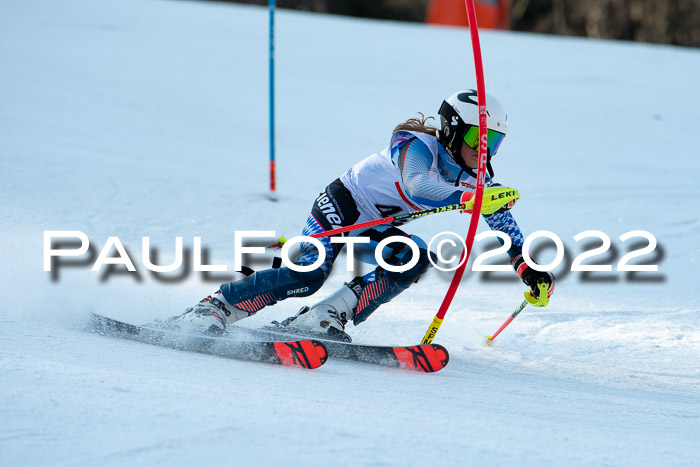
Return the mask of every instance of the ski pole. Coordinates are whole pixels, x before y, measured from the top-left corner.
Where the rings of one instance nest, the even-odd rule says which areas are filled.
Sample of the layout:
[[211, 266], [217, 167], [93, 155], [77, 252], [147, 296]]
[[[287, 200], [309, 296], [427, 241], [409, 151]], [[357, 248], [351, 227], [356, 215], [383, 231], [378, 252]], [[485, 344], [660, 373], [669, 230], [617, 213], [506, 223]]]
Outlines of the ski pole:
[[[526, 306], [528, 303], [537, 304], [537, 299], [530, 290], [525, 293], [525, 299], [511, 315], [492, 336], [487, 336], [484, 342], [484, 346], [491, 346], [495, 338], [509, 325]], [[547, 294], [548, 285], [541, 281], [538, 284], [539, 294]]]
[[[319, 238], [355, 230], [402, 220], [419, 218], [427, 215], [457, 210], [458, 209], [466, 209], [466, 203], [459, 203], [431, 209], [416, 211], [401, 215], [391, 216], [334, 229], [311, 235], [312, 238]], [[283, 236], [278, 243], [270, 246], [269, 248], [280, 248], [285, 241]]]
[[[391, 216], [334, 229], [311, 235], [310, 237], [317, 238], [324, 237], [346, 232], [398, 221], [414, 219], [433, 214], [457, 210], [461, 210], [469, 212], [473, 210], [475, 199], [473, 198], [465, 202], [429, 209], [416, 211], [405, 214], [395, 216]], [[485, 189], [484, 197], [489, 196], [483, 202], [481, 210], [482, 214], [489, 215], [504, 207], [511, 208], [520, 198], [519, 191], [516, 189], [498, 186], [493, 186]], [[280, 248], [287, 239], [281, 236], [277, 243], [267, 248]]]
[[509, 325], [526, 306], [528, 303], [527, 299], [523, 301], [509, 317], [500, 327], [493, 335], [487, 336], [484, 342], [484, 346], [491, 346], [495, 338]]

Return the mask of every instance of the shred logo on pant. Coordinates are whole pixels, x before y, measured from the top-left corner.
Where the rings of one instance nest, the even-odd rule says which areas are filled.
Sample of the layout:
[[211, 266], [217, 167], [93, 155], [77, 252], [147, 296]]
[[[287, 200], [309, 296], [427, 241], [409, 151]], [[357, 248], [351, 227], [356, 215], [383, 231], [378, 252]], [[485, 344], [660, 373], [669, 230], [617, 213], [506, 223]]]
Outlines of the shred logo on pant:
[[309, 287], [303, 287], [301, 288], [294, 289], [290, 290], [287, 290], [287, 295], [294, 295], [307, 292], [309, 291]]

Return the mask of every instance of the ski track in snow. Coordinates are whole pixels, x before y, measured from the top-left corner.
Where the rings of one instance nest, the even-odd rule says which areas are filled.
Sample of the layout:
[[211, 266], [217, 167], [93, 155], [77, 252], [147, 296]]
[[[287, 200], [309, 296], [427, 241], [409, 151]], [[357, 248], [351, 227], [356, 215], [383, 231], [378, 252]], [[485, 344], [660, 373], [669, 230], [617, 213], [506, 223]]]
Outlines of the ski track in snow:
[[[447, 369], [428, 375], [334, 360], [313, 371], [225, 359], [107, 338], [81, 330], [91, 311], [138, 324], [175, 315], [217, 288], [224, 275], [191, 273], [193, 236], [201, 236], [211, 263], [232, 266], [233, 230], [274, 230], [288, 237], [300, 231], [316, 193], [353, 163], [385, 146], [395, 124], [421, 111], [431, 115], [455, 89], [473, 86], [472, 59], [464, 30], [279, 11], [277, 25], [277, 155], [279, 203], [267, 201], [267, 10], [261, 7], [180, 1], [102, 0], [12, 0], [0, 4], [0, 218], [3, 309], [0, 318], [0, 465], [306, 464], [311, 465], [690, 465], [700, 457], [700, 305], [696, 288], [700, 218], [694, 205], [700, 173], [694, 141], [700, 54], [694, 49], [490, 31], [481, 32], [488, 90], [505, 103], [511, 130], [494, 164], [497, 182], [519, 188], [522, 198], [512, 212], [525, 234], [544, 228], [560, 235], [570, 260], [582, 251], [572, 236], [592, 228], [609, 234], [616, 251], [601, 260], [614, 265], [629, 248], [617, 236], [635, 229], [654, 233], [661, 253], [639, 259], [659, 262], [658, 274], [593, 273], [588, 278], [558, 267], [556, 293], [547, 309], [526, 308], [489, 348], [481, 346], [522, 300], [523, 284], [502, 272], [492, 282], [468, 273], [436, 339], [451, 352]], [[452, 275], [432, 270], [410, 289], [350, 332], [357, 343], [411, 344], [420, 340], [443, 298]], [[89, 270], [93, 262], [60, 267], [55, 279], [41, 269], [44, 230], [80, 230], [89, 235], [95, 256], [111, 235], [123, 242], [140, 274]], [[182, 235], [188, 271], [174, 278], [150, 275], [141, 262], [141, 238], [148, 235], [162, 265], [174, 260], [174, 238]], [[445, 229], [465, 234], [469, 218], [452, 212], [409, 224], [406, 229], [426, 239]], [[254, 328], [286, 317], [314, 299], [285, 301], [239, 324]], [[342, 256], [319, 298], [351, 279]], [[399, 73], [409, 57], [426, 63]], [[253, 265], [267, 268], [270, 257]]]

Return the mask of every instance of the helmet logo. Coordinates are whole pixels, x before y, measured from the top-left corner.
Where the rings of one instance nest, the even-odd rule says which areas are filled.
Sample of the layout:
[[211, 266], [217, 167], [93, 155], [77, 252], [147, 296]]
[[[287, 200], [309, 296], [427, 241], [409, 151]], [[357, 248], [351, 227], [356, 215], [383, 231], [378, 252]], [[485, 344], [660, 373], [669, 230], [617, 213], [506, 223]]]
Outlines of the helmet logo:
[[458, 125], [458, 121], [457, 116], [452, 116], [451, 123], [452, 126], [456, 126]]
[[474, 90], [470, 90], [467, 92], [463, 92], [458, 94], [458, 100], [462, 101], [463, 102], [470, 103], [474, 105], [478, 105], [477, 101], [471, 98], [477, 96], [477, 92]]

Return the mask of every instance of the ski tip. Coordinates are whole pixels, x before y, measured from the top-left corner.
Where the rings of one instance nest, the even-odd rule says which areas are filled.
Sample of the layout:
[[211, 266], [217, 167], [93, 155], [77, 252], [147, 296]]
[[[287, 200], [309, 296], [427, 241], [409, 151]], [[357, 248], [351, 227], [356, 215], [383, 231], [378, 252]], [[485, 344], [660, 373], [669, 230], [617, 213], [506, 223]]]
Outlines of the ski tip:
[[287, 366], [296, 366], [308, 369], [314, 369], [323, 365], [328, 360], [328, 352], [324, 344], [319, 341], [313, 340], [299, 340], [301, 341], [283, 342], [274, 342], [273, 344], [281, 363]]
[[442, 367], [437, 369], [434, 371], [438, 371], [446, 366], [449, 362], [449, 354], [446, 348], [441, 345], [437, 344], [431, 344], [434, 353], [438, 359]]
[[401, 368], [422, 372], [437, 372], [444, 368], [449, 362], [449, 354], [446, 348], [438, 344], [422, 344], [417, 346], [401, 347], [394, 348], [394, 352]]
[[327, 349], [325, 345], [319, 341], [312, 340], [313, 345], [314, 349], [313, 349], [317, 356], [320, 362], [321, 362], [319, 366], [323, 365], [328, 359], [328, 353]]

